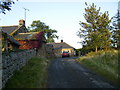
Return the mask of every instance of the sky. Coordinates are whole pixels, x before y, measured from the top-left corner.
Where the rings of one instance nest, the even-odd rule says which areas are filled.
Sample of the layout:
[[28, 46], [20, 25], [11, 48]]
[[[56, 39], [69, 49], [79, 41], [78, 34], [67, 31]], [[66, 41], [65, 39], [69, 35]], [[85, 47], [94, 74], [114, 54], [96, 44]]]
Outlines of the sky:
[[84, 17], [83, 16], [85, 6], [86, 8], [85, 3], [87, 1], [89, 5], [90, 4], [95, 3], [95, 4], [97, 7], [97, 8], [101, 7], [101, 11], [103, 14], [106, 10], [107, 11], [109, 12], [109, 16], [110, 18], [114, 16], [116, 14], [118, 7], [118, 2], [119, 0], [17, 0], [14, 5], [12, 5], [11, 11], [6, 11], [6, 14], [0, 14], [0, 26], [18, 25], [19, 23], [17, 22], [21, 19], [25, 19], [25, 12], [24, 8], [29, 9], [29, 11], [26, 11], [26, 24], [27, 28], [32, 22], [32, 21], [36, 20], [40, 20], [42, 22], [46, 23], [46, 25], [49, 25], [51, 29], [54, 29], [58, 31], [57, 35], [59, 36], [59, 39], [55, 39], [55, 42], [60, 42], [62, 38], [63, 40], [63, 41], [67, 43], [77, 49], [82, 47], [82, 45], [78, 42], [82, 41], [82, 38], [79, 38], [77, 35], [78, 30], [79, 32], [80, 27], [79, 22], [81, 21], [85, 21]]

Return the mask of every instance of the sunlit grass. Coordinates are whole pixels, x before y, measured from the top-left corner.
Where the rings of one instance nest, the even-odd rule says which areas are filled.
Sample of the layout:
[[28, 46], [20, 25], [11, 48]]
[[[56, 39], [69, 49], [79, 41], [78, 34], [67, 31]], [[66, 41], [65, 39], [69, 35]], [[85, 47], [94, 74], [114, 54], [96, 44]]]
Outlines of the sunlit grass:
[[91, 52], [89, 53], [85, 56], [79, 58], [78, 61], [79, 62], [84, 65], [96, 72], [102, 75], [108, 79], [112, 81], [117, 84], [119, 83], [118, 78], [118, 69], [119, 71], [118, 66], [118, 50], [111, 50], [107, 51], [100, 51], [96, 53], [95, 52]]
[[8, 82], [9, 83], [7, 83], [5, 88], [46, 88], [47, 80], [47, 66], [48, 68], [47, 60], [46, 58], [34, 57], [31, 59], [30, 59], [26, 65], [26, 66], [23, 67], [20, 71], [16, 71], [14, 75]]

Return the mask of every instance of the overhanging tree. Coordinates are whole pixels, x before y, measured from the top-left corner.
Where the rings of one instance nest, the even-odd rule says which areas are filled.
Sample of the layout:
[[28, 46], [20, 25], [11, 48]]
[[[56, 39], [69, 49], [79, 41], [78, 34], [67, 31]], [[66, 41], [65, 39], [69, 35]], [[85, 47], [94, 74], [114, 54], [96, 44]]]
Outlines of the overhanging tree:
[[110, 25], [109, 25], [111, 21], [111, 19], [109, 19], [109, 15], [108, 12], [102, 13], [100, 12], [100, 8], [98, 9], [96, 8], [96, 4], [95, 6], [93, 2], [93, 4], [88, 6], [88, 5], [89, 4], [85, 3], [87, 7], [85, 9], [84, 17], [86, 21], [87, 22], [84, 22], [80, 21], [80, 24], [82, 28], [79, 29], [81, 30], [79, 30], [77, 35], [80, 37], [84, 38], [84, 41], [82, 43], [85, 47], [85, 45], [89, 48], [94, 49], [97, 53], [98, 49], [108, 49], [111, 43], [110, 36], [111, 35], [110, 30]]
[[28, 31], [33, 32], [39, 32], [44, 31], [46, 39], [47, 39], [47, 42], [54, 42], [54, 39], [59, 37], [54, 33], [57, 33], [57, 30], [50, 29], [48, 25], [47, 25], [43, 22], [39, 21], [41, 20], [36, 20], [35, 22], [34, 20], [29, 28], [30, 30]]
[[[10, 11], [11, 9], [11, 5], [15, 3], [14, 0], [1, 0], [0, 3], [0, 13], [4, 13], [4, 15], [6, 10]], [[17, 1], [19, 0], [15, 0]]]

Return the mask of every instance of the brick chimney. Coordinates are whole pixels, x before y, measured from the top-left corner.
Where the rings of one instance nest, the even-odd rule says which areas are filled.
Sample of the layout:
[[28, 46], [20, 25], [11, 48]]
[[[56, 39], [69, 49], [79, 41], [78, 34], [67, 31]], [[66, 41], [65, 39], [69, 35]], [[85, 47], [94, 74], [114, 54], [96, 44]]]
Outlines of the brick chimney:
[[24, 25], [25, 27], [25, 22], [22, 18], [20, 21], [19, 19], [19, 25]]

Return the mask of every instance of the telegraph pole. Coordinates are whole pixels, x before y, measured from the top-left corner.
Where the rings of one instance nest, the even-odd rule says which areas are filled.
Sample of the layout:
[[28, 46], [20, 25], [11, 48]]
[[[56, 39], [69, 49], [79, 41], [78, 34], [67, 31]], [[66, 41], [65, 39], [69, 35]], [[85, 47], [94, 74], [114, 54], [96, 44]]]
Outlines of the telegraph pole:
[[29, 9], [23, 8], [25, 11], [25, 15], [24, 13], [25, 17], [24, 15], [25, 22], [26, 24], [26, 11], [29, 11]]

